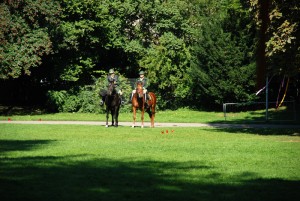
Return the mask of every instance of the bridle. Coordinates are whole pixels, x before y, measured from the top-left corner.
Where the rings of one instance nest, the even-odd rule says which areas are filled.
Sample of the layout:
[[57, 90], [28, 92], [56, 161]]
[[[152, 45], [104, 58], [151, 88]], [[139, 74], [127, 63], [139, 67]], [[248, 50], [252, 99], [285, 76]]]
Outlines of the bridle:
[[141, 83], [137, 83], [136, 92], [137, 96], [140, 98], [144, 97], [143, 96], [143, 88]]
[[116, 93], [115, 88], [115, 84], [112, 82], [111, 82], [108, 87], [107, 92], [108, 95], [111, 96], [115, 95], [115, 91]]

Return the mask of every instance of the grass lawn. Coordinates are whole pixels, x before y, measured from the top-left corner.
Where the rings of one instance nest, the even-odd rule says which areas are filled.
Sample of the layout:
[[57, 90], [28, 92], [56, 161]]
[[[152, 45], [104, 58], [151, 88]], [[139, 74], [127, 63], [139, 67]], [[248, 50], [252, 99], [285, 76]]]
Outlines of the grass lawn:
[[174, 201], [193, 200], [220, 200], [241, 201], [260, 200], [267, 201], [298, 200], [300, 196], [300, 143], [299, 130], [247, 129], [182, 128], [160, 128], [146, 129], [125, 127], [113, 128], [106, 128], [102, 126], [64, 125], [34, 125], [0, 124], [0, 189], [1, 201], [22, 200], [65, 201], [84, 200], [89, 201], [98, 200], [130, 200], [134, 201], [149, 200], [170, 200]]
[[[19, 113], [16, 109], [12, 114], [6, 115], [0, 115], [0, 120], [6, 120], [9, 118], [12, 120], [33, 120], [33, 121], [41, 119], [44, 120], [54, 120], [52, 121], [62, 120], [83, 121], [106, 121], [106, 114], [84, 113], [49, 113], [51, 114], [40, 113], [37, 111], [31, 111], [29, 114], [28, 112], [24, 114], [22, 110]], [[158, 122], [182, 122], [186, 123], [191, 122], [217, 122], [224, 121], [224, 117], [223, 112], [202, 112], [185, 109], [178, 109], [180, 110], [173, 111], [169, 110], [165, 111], [157, 111], [155, 121]], [[133, 113], [120, 113], [119, 118], [119, 122], [130, 121], [130, 123], [133, 119]], [[147, 113], [145, 113], [145, 121], [151, 121]], [[140, 121], [141, 112], [139, 111], [137, 114], [137, 120]], [[111, 121], [111, 116], [109, 118]]]
[[[220, 111], [219, 112], [215, 112], [197, 111], [183, 108], [174, 111], [170, 110], [162, 111], [157, 111], [155, 119], [155, 122], [169, 122], [176, 123], [174, 122], [189, 123], [265, 123], [265, 110], [252, 111], [244, 112], [227, 113], [225, 121], [224, 113]], [[15, 107], [11, 108], [0, 105], [0, 120], [22, 120], [26, 121], [31, 120], [31, 121], [46, 120], [57, 121], [61, 120], [68, 121], [106, 121], [106, 114], [84, 113], [45, 113], [38, 109], [28, 109], [20, 107]], [[287, 117], [284, 109], [278, 110], [270, 109], [269, 111], [270, 123], [300, 124], [300, 119], [299, 115], [296, 115], [296, 121], [294, 121], [295, 117], [294, 113], [288, 113]], [[131, 122], [133, 118], [131, 113], [120, 113], [119, 118], [119, 122]], [[148, 114], [145, 114], [145, 122], [150, 121]], [[137, 120], [140, 121], [140, 110], [137, 114]]]

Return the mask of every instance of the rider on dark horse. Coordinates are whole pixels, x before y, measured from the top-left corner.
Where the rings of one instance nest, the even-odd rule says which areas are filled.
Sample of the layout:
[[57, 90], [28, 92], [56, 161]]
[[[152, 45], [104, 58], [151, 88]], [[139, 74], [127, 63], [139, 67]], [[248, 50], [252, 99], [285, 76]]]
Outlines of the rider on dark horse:
[[[148, 93], [147, 89], [149, 85], [148, 78], [145, 77], [145, 73], [144, 71], [140, 71], [139, 74], [139, 78], [137, 78], [135, 82], [135, 86], [134, 86], [135, 88], [138, 82], [142, 83], [143, 88], [143, 92], [145, 99], [145, 106], [147, 107], [149, 106], [147, 100], [151, 100], [151, 98]], [[136, 93], [136, 89], [134, 88], [133, 92], [132, 90], [131, 101], [133, 96]]]
[[[111, 69], [110, 68], [109, 73], [107, 77], [106, 84], [107, 88], [113, 83], [115, 85], [115, 89], [118, 95], [119, 93], [121, 100], [121, 104], [124, 104], [124, 101], [122, 99], [122, 94], [123, 94], [119, 86], [120, 82], [119, 84], [119, 78], [115, 73], [113, 69]], [[100, 101], [100, 105], [103, 105], [105, 101], [105, 99], [107, 95], [108, 94], [103, 94], [102, 96], [102, 100]]]

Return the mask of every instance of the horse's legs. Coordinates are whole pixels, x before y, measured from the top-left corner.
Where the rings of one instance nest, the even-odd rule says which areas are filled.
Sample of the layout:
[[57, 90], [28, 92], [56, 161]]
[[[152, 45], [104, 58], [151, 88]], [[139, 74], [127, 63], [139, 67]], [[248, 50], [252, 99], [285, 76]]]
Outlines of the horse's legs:
[[116, 112], [115, 117], [115, 127], [118, 127], [118, 112]]
[[116, 108], [115, 111], [115, 116], [114, 114], [115, 118], [115, 127], [118, 127], [118, 118], [119, 112], [119, 108]]
[[154, 123], [155, 113], [155, 109], [152, 105], [151, 110], [151, 127], [154, 128]]
[[153, 114], [154, 116], [153, 112], [153, 108], [152, 105], [149, 109], [151, 110], [149, 111], [150, 113], [151, 127], [153, 128], [154, 127]]
[[145, 127], [144, 126], [144, 111], [145, 113], [144, 106], [141, 111], [141, 128]]
[[106, 109], [106, 127], [108, 127], [108, 121], [109, 115], [109, 111], [110, 110]]
[[113, 108], [111, 111], [112, 120], [112, 124], [110, 125], [114, 126], [115, 114], [115, 110]]
[[136, 127], [135, 126], [136, 118], [136, 109], [133, 105], [133, 121], [132, 128]]

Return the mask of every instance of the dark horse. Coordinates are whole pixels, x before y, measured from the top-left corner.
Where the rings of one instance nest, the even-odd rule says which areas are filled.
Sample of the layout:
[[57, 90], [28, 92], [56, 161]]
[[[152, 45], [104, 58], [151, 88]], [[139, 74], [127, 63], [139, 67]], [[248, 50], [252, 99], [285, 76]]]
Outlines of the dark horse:
[[137, 109], [141, 110], [141, 118], [142, 124], [141, 126], [143, 129], [144, 125], [144, 115], [145, 109], [147, 112], [151, 120], [151, 127], [154, 127], [155, 110], [156, 104], [156, 97], [154, 93], [153, 92], [149, 92], [150, 100], [147, 100], [148, 107], [146, 109], [145, 106], [145, 95], [143, 94], [143, 90], [142, 83], [138, 82], [136, 88], [136, 92], [133, 96], [132, 99], [133, 117], [133, 123], [132, 127], [135, 127], [136, 117], [136, 113]]
[[113, 82], [108, 86], [105, 99], [106, 111], [106, 127], [108, 127], [109, 112], [111, 112], [112, 118], [112, 126], [118, 127], [118, 121], [119, 111], [121, 103], [121, 99], [115, 88], [115, 86]]

